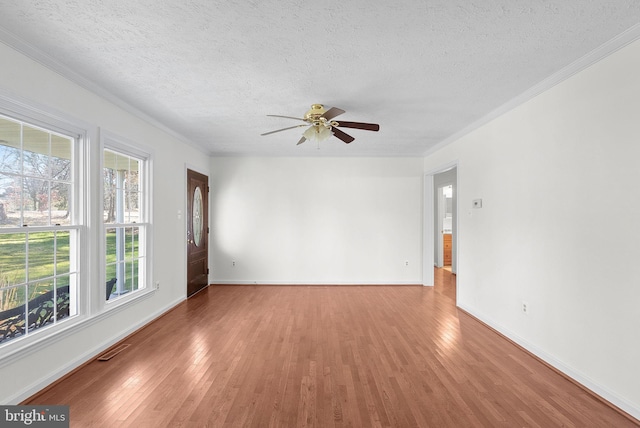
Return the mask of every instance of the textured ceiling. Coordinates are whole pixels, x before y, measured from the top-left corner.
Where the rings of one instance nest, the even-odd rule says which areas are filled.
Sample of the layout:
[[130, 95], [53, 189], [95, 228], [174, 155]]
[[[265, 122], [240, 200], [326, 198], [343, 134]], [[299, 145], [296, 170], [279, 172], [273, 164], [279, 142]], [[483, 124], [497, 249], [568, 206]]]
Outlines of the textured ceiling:
[[[420, 156], [483, 118], [488, 114], [621, 34], [635, 31], [640, 20], [640, 3], [636, 0], [603, 1], [567, 0], [446, 0], [403, 0], [376, 3], [362, 0], [327, 0], [317, 3], [294, 0], [64, 0], [0, 0], [0, 39], [88, 87], [155, 120], [178, 135], [214, 154], [368, 156]], [[266, 117], [266, 113], [301, 117], [313, 102], [345, 109], [342, 120], [380, 123], [381, 131], [346, 130], [357, 139], [348, 146], [334, 137], [325, 142], [296, 145], [304, 127], [263, 137], [258, 134], [299, 123], [288, 119]]]

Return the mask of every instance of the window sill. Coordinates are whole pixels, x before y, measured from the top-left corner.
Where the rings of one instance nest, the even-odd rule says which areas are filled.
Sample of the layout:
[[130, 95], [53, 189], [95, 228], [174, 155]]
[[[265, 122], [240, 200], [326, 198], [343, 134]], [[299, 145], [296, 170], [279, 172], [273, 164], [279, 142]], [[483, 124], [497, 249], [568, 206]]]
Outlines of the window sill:
[[140, 290], [137, 290], [134, 292], [127, 293], [115, 298], [106, 301], [100, 315], [106, 313], [110, 313], [113, 311], [117, 311], [125, 307], [138, 300], [143, 299], [156, 292], [158, 290], [151, 287], [147, 287]]

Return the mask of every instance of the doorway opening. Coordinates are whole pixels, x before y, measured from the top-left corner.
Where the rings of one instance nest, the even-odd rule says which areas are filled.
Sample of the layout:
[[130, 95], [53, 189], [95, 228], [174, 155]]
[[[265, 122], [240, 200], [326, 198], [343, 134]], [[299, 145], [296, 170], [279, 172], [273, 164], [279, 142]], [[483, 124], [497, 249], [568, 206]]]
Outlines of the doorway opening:
[[438, 189], [438, 203], [439, 235], [441, 242], [438, 243], [439, 249], [438, 266], [448, 271], [453, 273], [452, 264], [452, 249], [453, 215], [453, 185], [449, 184]]
[[439, 172], [433, 175], [433, 190], [434, 198], [433, 202], [434, 230], [434, 266], [438, 268], [446, 267], [452, 274], [457, 274], [457, 168], [455, 166]]
[[[455, 278], [458, 272], [457, 259], [457, 244], [458, 240], [457, 225], [457, 163], [452, 163], [426, 173], [425, 177], [424, 244], [423, 285], [433, 285], [440, 280], [443, 272]], [[458, 285], [456, 281], [456, 286], [452, 288], [452, 293], [457, 296]]]

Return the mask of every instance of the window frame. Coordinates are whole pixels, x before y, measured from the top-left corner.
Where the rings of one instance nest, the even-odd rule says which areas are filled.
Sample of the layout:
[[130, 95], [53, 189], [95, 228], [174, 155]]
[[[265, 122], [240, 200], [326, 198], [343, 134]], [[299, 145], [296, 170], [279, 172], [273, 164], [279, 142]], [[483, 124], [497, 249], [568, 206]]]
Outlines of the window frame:
[[75, 314], [46, 327], [0, 344], [0, 351], [3, 355], [0, 359], [0, 367], [39, 349], [63, 336], [65, 332], [73, 331], [86, 320], [89, 312], [86, 296], [91, 292], [82, 284], [90, 284], [90, 266], [88, 257], [81, 257], [82, 249], [87, 249], [87, 209], [90, 162], [89, 161], [90, 151], [89, 126], [84, 122], [32, 102], [6, 96], [0, 93], [0, 115], [10, 120], [21, 122], [31, 127], [39, 128], [43, 131], [72, 139], [71, 182], [69, 198], [70, 221], [69, 225], [20, 226], [3, 228], [3, 233], [30, 233], [60, 231], [69, 231], [70, 247], [70, 261], [75, 267], [75, 295], [70, 299], [75, 301]]
[[125, 227], [139, 227], [144, 228], [143, 238], [138, 241], [139, 249], [144, 245], [144, 262], [139, 269], [143, 276], [144, 284], [136, 290], [113, 299], [105, 299], [104, 292], [96, 291], [94, 301], [100, 311], [111, 311], [144, 297], [156, 291], [157, 287], [153, 285], [152, 264], [152, 237], [153, 233], [152, 190], [153, 152], [150, 148], [107, 130], [99, 129], [100, 149], [100, 160], [99, 164], [100, 186], [99, 211], [101, 252], [100, 256], [99, 283], [101, 287], [105, 287], [106, 273], [106, 230], [114, 224], [105, 223], [103, 217], [103, 203], [105, 196], [105, 192], [103, 180], [104, 162], [104, 151], [107, 150], [134, 158], [140, 162], [139, 183], [141, 195], [139, 199], [141, 217], [145, 220], [135, 223], [121, 223]]

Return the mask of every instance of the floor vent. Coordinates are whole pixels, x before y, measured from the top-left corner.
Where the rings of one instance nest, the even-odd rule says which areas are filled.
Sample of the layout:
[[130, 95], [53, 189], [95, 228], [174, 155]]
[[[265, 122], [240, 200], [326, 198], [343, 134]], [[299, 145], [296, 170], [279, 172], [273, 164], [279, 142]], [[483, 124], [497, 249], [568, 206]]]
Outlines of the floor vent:
[[129, 344], [122, 344], [110, 350], [96, 359], [100, 360], [98, 361], [107, 361], [111, 359], [121, 352], [123, 351], [131, 345]]

